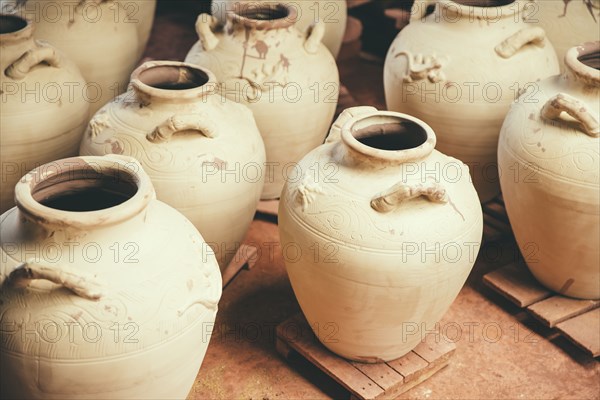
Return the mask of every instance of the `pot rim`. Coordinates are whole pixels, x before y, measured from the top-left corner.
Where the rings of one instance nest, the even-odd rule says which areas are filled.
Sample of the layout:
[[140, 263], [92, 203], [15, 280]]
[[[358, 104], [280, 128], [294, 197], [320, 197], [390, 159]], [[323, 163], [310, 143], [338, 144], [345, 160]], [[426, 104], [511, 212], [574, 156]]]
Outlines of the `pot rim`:
[[[15, 203], [20, 212], [36, 223], [47, 225], [88, 230], [113, 225], [128, 220], [141, 213], [156, 196], [150, 177], [144, 172], [140, 163], [132, 157], [117, 155], [108, 155], [106, 156], [82, 156], [63, 159], [48, 163], [34, 169], [25, 175], [17, 184], [15, 188]], [[33, 196], [35, 190], [41, 183], [46, 182], [54, 176], [59, 176], [67, 172], [71, 178], [59, 182], [82, 180], [86, 170], [94, 171], [117, 180], [126, 175], [137, 187], [137, 191], [125, 201], [115, 206], [92, 211], [67, 211], [48, 207], [37, 201]], [[75, 176], [76, 171], [83, 174], [80, 176]]]
[[582, 81], [585, 85], [600, 89], [600, 70], [594, 68], [586, 64], [580, 60], [581, 57], [593, 54], [597, 54], [597, 57], [600, 58], [600, 41], [595, 41], [593, 42], [587, 42], [569, 49], [564, 58], [566, 69], [572, 73], [577, 79]]
[[[341, 138], [343, 143], [355, 152], [370, 158], [398, 164], [417, 161], [429, 156], [435, 148], [436, 142], [436, 137], [435, 133], [431, 127], [423, 121], [407, 114], [389, 111], [379, 111], [372, 113], [359, 115], [347, 121], [343, 126], [341, 130]], [[393, 123], [402, 123], [402, 121], [409, 121], [416, 124], [422, 129], [426, 136], [425, 142], [416, 147], [400, 150], [387, 150], [375, 148], [362, 143], [355, 136], [357, 129], [360, 129], [372, 126]], [[369, 118], [378, 121], [371, 124], [364, 124]]]
[[[295, 7], [285, 3], [277, 2], [262, 3], [250, 2], [236, 2], [233, 10], [228, 10], [226, 14], [228, 20], [242, 25], [248, 28], [259, 30], [265, 30], [284, 29], [295, 25], [298, 19], [298, 12]], [[243, 15], [244, 7], [256, 11], [263, 11], [267, 13], [278, 11], [283, 11], [288, 14], [284, 17], [265, 20], [251, 18]]]
[[[451, 14], [458, 15], [472, 19], [475, 18], [483, 20], [488, 20], [495, 21], [504, 18], [513, 17], [517, 14], [523, 12], [526, 6], [526, 2], [523, 0], [513, 0], [507, 4], [496, 6], [478, 6], [459, 3], [459, 0], [438, 0], [437, 3], [440, 7], [440, 9], [444, 9]], [[490, 14], [489, 10], [498, 10]]]
[[[207, 69], [197, 65], [189, 63], [176, 61], [162, 61], [147, 61], [134, 70], [131, 75], [130, 84], [135, 90], [152, 98], [171, 100], [180, 100], [195, 99], [216, 93], [217, 83], [217, 79], [213, 72]], [[206, 82], [194, 88], [178, 90], [156, 88], [142, 81], [142, 75], [143, 73], [152, 69], [165, 67], [172, 67], [191, 70], [198, 72], [206, 76]]]
[[0, 13], [0, 19], [10, 19], [26, 24], [21, 28], [11, 32], [0, 33], [0, 42], [14, 42], [22, 40], [31, 38], [33, 36], [34, 26], [30, 19], [13, 14]]

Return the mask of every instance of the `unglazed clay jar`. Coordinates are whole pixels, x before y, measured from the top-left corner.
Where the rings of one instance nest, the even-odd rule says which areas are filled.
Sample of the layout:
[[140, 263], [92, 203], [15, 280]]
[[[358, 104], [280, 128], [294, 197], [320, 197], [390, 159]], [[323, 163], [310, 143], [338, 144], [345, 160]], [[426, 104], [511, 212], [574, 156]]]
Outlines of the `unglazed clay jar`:
[[[88, 119], [88, 104], [83, 97], [81, 89], [86, 83], [76, 65], [67, 59], [64, 55], [48, 44], [33, 39], [33, 26], [26, 20], [16, 16], [0, 14], [0, 159], [2, 163], [0, 185], [0, 213], [14, 206], [14, 186], [23, 175], [35, 167], [56, 159], [77, 155], [77, 150]], [[72, 90], [77, 86], [81, 90]]]
[[[128, 21], [136, 24], [138, 33], [138, 42], [137, 59], [139, 60], [142, 56], [144, 52], [150, 36], [154, 20], [156, 9], [156, 0], [134, 0], [130, 2], [130, 0], [121, 0], [121, 4], [126, 11], [128, 16], [129, 16]], [[131, 4], [132, 3], [136, 5], [134, 8]]]
[[521, 96], [518, 102], [513, 105], [503, 125], [500, 137], [498, 156], [500, 167], [511, 172], [500, 177], [507, 212], [516, 238], [530, 271], [545, 286], [559, 293], [577, 298], [600, 299], [600, 126], [600, 41], [572, 48], [565, 57], [566, 70], [565, 74], [544, 80]]
[[[512, 0], [442, 0], [431, 2], [417, 0], [412, 8], [414, 18], [392, 43], [385, 62], [384, 77], [386, 101], [389, 109], [416, 116], [431, 125], [438, 137], [438, 149], [444, 153], [458, 158], [469, 165], [475, 187], [483, 204], [500, 194], [498, 172], [496, 155], [499, 131], [510, 105], [522, 90], [538, 80], [557, 74], [559, 70], [555, 53], [543, 30], [522, 21], [524, 2]], [[435, 13], [419, 19], [429, 3], [435, 3]], [[484, 6], [466, 6], [467, 3]]]
[[[302, 31], [306, 30], [317, 21], [322, 21], [325, 26], [325, 34], [323, 38], [323, 43], [336, 58], [339, 53], [345, 32], [347, 19], [347, 5], [346, 0], [319, 0], [315, 1], [294, 1], [282, 2], [288, 6], [295, 8], [298, 15], [298, 21], [296, 27]], [[212, 14], [216, 16], [220, 21], [225, 22], [227, 11], [235, 11], [239, 4], [250, 9], [265, 3], [269, 3], [273, 4], [278, 2], [265, 0], [213, 0], [212, 5]]]
[[332, 351], [348, 359], [365, 362], [389, 361], [402, 356], [415, 347], [447, 310], [461, 289], [475, 261], [482, 236], [482, 210], [466, 166], [461, 162], [434, 150], [436, 139], [431, 127], [414, 117], [394, 112], [379, 112], [370, 106], [347, 109], [335, 123], [325, 144], [311, 152], [299, 162], [299, 179], [287, 182], [280, 201], [279, 226], [282, 249], [292, 287], [304, 314], [319, 340]]
[[207, 252], [202, 236], [183, 215], [156, 199], [150, 179], [133, 159], [106, 157], [84, 157], [65, 159], [41, 166], [24, 177], [16, 186], [16, 207], [1, 215], [0, 266], [0, 314], [3, 320], [0, 335], [0, 394], [5, 399], [131, 399], [141, 398], [185, 399], [194, 382], [206, 351], [221, 292], [221, 277], [215, 258]]
[[188, 53], [186, 62], [204, 66], [214, 72], [219, 82], [219, 90], [224, 96], [249, 106], [253, 113], [266, 146], [267, 164], [263, 199], [279, 198], [285, 179], [295, 177], [295, 163], [311, 150], [323, 142], [334, 114], [339, 92], [339, 78], [336, 63], [330, 53], [321, 43], [324, 33], [324, 24], [320, 23], [306, 33], [302, 33], [294, 27], [297, 16], [296, 9], [281, 4], [273, 5], [269, 3], [253, 8], [242, 7], [240, 13], [228, 12], [226, 25], [217, 27], [213, 33], [212, 17], [206, 14], [199, 15], [196, 27], [201, 40]]
[[525, 9], [524, 18], [528, 21], [542, 27], [547, 33], [548, 38], [555, 47], [562, 69], [564, 69], [563, 59], [567, 51], [574, 46], [589, 41], [600, 40], [600, 0], [529, 0], [529, 3]]
[[248, 108], [216, 94], [214, 76], [211, 72], [189, 64], [171, 61], [146, 62], [132, 74], [130, 89], [100, 110], [91, 121], [82, 141], [80, 155], [124, 154], [138, 159], [151, 178], [159, 199], [179, 210], [197, 227], [214, 250], [221, 268], [225, 268], [235, 254], [252, 220], [263, 188], [265, 156], [264, 146], [252, 114]]
[[[133, 10], [140, 9], [138, 2], [124, 2], [105, 0], [84, 0], [77, 3], [71, 0], [26, 0], [17, 2], [15, 10], [18, 14], [26, 16], [32, 13], [35, 15], [35, 38], [47, 41], [62, 51], [78, 65], [87, 83], [86, 87], [74, 89], [83, 93], [90, 104], [90, 117], [100, 108], [109, 101], [126, 90], [129, 77], [137, 62], [142, 45], [138, 38], [138, 26], [134, 21], [137, 17], [132, 16]], [[141, 15], [141, 11], [134, 14]]]

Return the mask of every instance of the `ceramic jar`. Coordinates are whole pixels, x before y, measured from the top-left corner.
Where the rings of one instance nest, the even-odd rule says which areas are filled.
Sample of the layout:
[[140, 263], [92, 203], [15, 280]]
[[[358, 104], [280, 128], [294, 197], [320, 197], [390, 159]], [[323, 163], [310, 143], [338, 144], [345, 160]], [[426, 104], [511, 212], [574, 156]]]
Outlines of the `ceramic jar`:
[[197, 227], [214, 250], [221, 268], [225, 268], [236, 253], [252, 220], [263, 188], [265, 156], [264, 145], [251, 112], [247, 107], [229, 100], [215, 93], [216, 84], [214, 75], [207, 70], [188, 64], [171, 61], [146, 62], [132, 73], [130, 89], [100, 110], [91, 121], [82, 141], [80, 155], [122, 154], [137, 158], [151, 177], [159, 199], [179, 210]]
[[285, 179], [295, 179], [296, 172], [295, 163], [311, 150], [322, 143], [335, 112], [339, 90], [339, 77], [335, 60], [321, 43], [324, 33], [324, 25], [320, 23], [306, 33], [302, 33], [294, 27], [297, 19], [296, 9], [280, 4], [269, 4], [243, 9], [238, 13], [228, 12], [226, 25], [213, 29], [212, 16], [203, 14], [198, 17], [196, 28], [201, 40], [192, 47], [186, 58], [187, 62], [203, 66], [214, 72], [219, 83], [219, 90], [224, 96], [247, 105], [253, 111], [257, 124], [265, 143], [267, 158], [265, 184], [262, 199], [279, 198]]
[[0, 335], [0, 382], [3, 399], [103, 399], [170, 398], [185, 399], [195, 380], [207, 348], [221, 293], [221, 278], [215, 258], [207, 252], [201, 235], [183, 215], [156, 199], [151, 182], [138, 163], [131, 159], [108, 157], [67, 158], [41, 166], [25, 176], [16, 186], [16, 207], [1, 215], [0, 264], [0, 314], [3, 320]]
[[[426, 17], [419, 19], [429, 2], [417, 0], [413, 7], [413, 20], [394, 40], [387, 55], [384, 71], [385, 95], [388, 109], [417, 116], [430, 124], [438, 136], [438, 149], [444, 153], [458, 158], [469, 165], [475, 187], [483, 204], [499, 194], [499, 174], [496, 155], [499, 132], [509, 107], [521, 91], [541, 79], [557, 74], [559, 70], [555, 53], [543, 30], [522, 21], [524, 2], [512, 0], [435, 0], [435, 12]], [[476, 6], [464, 4], [481, 4]]]
[[[131, 2], [128, 0], [120, 0], [127, 13], [129, 22], [136, 24], [138, 35], [138, 40], [137, 61], [141, 58], [146, 48], [151, 32], [153, 25], [156, 9], [157, 0], [135, 0]], [[130, 5], [132, 3], [137, 5], [134, 7]]]
[[[325, 34], [323, 38], [323, 43], [330, 51], [335, 58], [339, 54], [345, 32], [347, 19], [347, 5], [346, 0], [318, 0], [316, 1], [292, 1], [284, 2], [287, 6], [295, 8], [298, 15], [297, 28], [304, 32], [316, 21], [322, 21], [325, 26]], [[259, 5], [270, 2], [267, 0], [216, 0], [212, 2], [212, 14], [218, 18], [222, 23], [226, 23], [226, 15], [228, 11], [235, 11], [236, 7], [240, 7], [254, 8]], [[269, 3], [275, 3], [273, 0]]]
[[423, 122], [405, 114], [378, 111], [370, 106], [347, 109], [333, 125], [326, 143], [309, 153], [298, 163], [301, 179], [287, 182], [280, 201], [279, 226], [282, 250], [292, 287], [304, 314], [319, 340], [332, 351], [348, 359], [364, 362], [389, 361], [402, 356], [415, 347], [447, 310], [461, 289], [475, 261], [482, 237], [482, 210], [467, 168], [462, 162], [434, 150], [436, 138], [431, 128]]
[[77, 3], [71, 0], [26, 0], [17, 2], [15, 9], [18, 15], [31, 16], [36, 27], [35, 37], [47, 41], [62, 51], [78, 65], [87, 83], [84, 93], [90, 105], [90, 117], [100, 108], [109, 101], [126, 90], [129, 77], [138, 60], [142, 44], [139, 39], [138, 26], [135, 22], [141, 13], [138, 2], [129, 2], [105, 0], [84, 0]]
[[544, 286], [567, 296], [589, 299], [600, 299], [600, 180], [600, 69], [600, 42], [591, 42], [571, 49], [565, 57], [566, 72], [562, 75], [544, 80], [520, 97], [507, 116], [501, 131], [498, 153], [499, 166], [510, 173], [501, 176], [501, 184], [507, 211], [518, 244], [531, 272]]
[[598, 40], [600, 36], [600, 0], [530, 0], [525, 9], [524, 19], [541, 27], [546, 31], [548, 38], [555, 47], [562, 68], [564, 71], [564, 56], [570, 48], [583, 42]]
[[76, 65], [53, 47], [47, 44], [33, 39], [33, 27], [31, 23], [19, 17], [0, 13], [0, 159], [2, 163], [0, 185], [0, 213], [14, 206], [14, 187], [18, 180], [28, 171], [40, 165], [56, 159], [77, 155], [77, 149], [87, 122], [89, 106], [81, 92], [86, 83]]

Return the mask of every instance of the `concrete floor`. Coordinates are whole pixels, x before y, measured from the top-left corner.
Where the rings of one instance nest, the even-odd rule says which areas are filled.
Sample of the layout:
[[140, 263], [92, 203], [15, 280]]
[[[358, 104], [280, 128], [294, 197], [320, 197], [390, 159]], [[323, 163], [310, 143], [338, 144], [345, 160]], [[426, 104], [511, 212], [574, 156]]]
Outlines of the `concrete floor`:
[[[483, 249], [468, 282], [440, 324], [441, 331], [456, 341], [457, 350], [448, 367], [400, 397], [410, 399], [482, 398], [533, 399], [600, 399], [600, 363], [586, 356], [563, 339], [554, 337], [536, 325], [530, 325], [519, 310], [482, 288], [481, 276], [515, 258], [516, 247], [511, 238]], [[303, 360], [284, 361], [277, 353], [274, 344], [274, 326], [300, 311], [288, 280], [279, 247], [277, 226], [271, 221], [255, 220], [245, 241], [260, 248], [260, 255], [253, 270], [243, 270], [224, 291], [214, 332], [207, 354], [189, 399], [234, 399], [340, 398], [345, 395], [329, 378]], [[195, 15], [170, 12], [158, 16], [146, 55], [151, 58], [181, 60], [197, 38], [193, 29]], [[341, 79], [360, 103], [383, 108], [382, 66], [358, 60], [341, 65]]]

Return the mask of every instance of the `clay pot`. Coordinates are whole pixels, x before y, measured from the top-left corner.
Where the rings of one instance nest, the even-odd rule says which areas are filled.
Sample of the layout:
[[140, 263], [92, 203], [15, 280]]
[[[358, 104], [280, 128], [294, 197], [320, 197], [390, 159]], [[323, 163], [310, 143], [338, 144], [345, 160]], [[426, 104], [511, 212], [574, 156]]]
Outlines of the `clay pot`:
[[[336, 58], [340, 51], [346, 27], [347, 17], [347, 5], [346, 0], [318, 0], [314, 1], [297, 1], [281, 2], [295, 9], [298, 16], [298, 20], [296, 26], [299, 30], [304, 31], [317, 21], [322, 21], [325, 26], [325, 34], [323, 38], [323, 43]], [[275, 1], [261, 0], [213, 0], [212, 5], [212, 14], [218, 18], [222, 23], [226, 23], [226, 16], [228, 11], [234, 11], [239, 10], [245, 7], [248, 11], [266, 3], [275, 4]]]
[[521, 21], [524, 3], [513, 0], [436, 0], [434, 14], [419, 19], [430, 2], [417, 0], [413, 7], [413, 20], [394, 40], [387, 55], [384, 72], [386, 102], [389, 109], [416, 116], [430, 124], [438, 136], [438, 149], [444, 153], [459, 158], [469, 166], [480, 200], [484, 203], [494, 198], [500, 191], [496, 156], [499, 131], [510, 106], [520, 92], [539, 80], [557, 74], [559, 70], [555, 53], [543, 30]]
[[507, 211], [518, 244], [531, 272], [545, 286], [559, 293], [577, 298], [600, 299], [600, 176], [600, 41], [572, 48], [565, 57], [566, 72], [562, 75], [544, 80], [520, 97], [507, 116], [501, 131], [498, 153], [499, 166], [510, 173], [501, 175], [501, 184]]
[[18, 14], [27, 16], [33, 13], [36, 28], [35, 37], [47, 41], [62, 51], [77, 64], [88, 83], [84, 92], [90, 105], [90, 117], [100, 108], [109, 101], [126, 90], [129, 77], [137, 62], [143, 46], [139, 39], [138, 26], [135, 22], [145, 13], [138, 11], [146, 6], [140, 7], [138, 2], [128, 2], [97, 0], [85, 0], [78, 3], [70, 0], [26, 0], [17, 2], [15, 10]]
[[293, 290], [307, 320], [322, 344], [343, 357], [362, 362], [389, 361], [402, 356], [415, 347], [447, 310], [461, 289], [475, 261], [482, 236], [482, 210], [466, 166], [461, 162], [434, 150], [436, 139], [431, 127], [414, 117], [394, 112], [380, 112], [370, 106], [347, 109], [334, 124], [326, 143], [310, 153], [299, 162], [300, 179], [287, 182], [280, 201], [279, 226], [282, 249]]
[[229, 12], [226, 25], [219, 27], [213, 32], [211, 15], [202, 14], [198, 17], [196, 28], [201, 40], [192, 47], [186, 58], [187, 62], [203, 66], [214, 72], [219, 82], [219, 90], [225, 96], [248, 106], [253, 112], [258, 126], [265, 143], [267, 158], [265, 185], [262, 199], [279, 198], [285, 180], [296, 175], [295, 163], [311, 150], [323, 142], [334, 114], [339, 93], [339, 77], [335, 61], [329, 52], [321, 43], [324, 33], [323, 23], [319, 23], [307, 33], [302, 33], [294, 27], [297, 16], [295, 9], [282, 4], [266, 5], [254, 8], [243, 8], [239, 13]]
[[185, 398], [193, 385], [208, 345], [221, 293], [221, 278], [215, 258], [206, 252], [206, 246], [200, 234], [182, 214], [156, 199], [150, 179], [135, 160], [109, 157], [84, 157], [64, 159], [42, 166], [26, 175], [16, 186], [16, 207], [1, 215], [0, 264], [0, 313], [2, 317], [2, 339], [0, 343], [0, 382], [3, 398], [46, 399], [50, 398], [73, 399]]
[[215, 93], [216, 82], [213, 74], [207, 70], [185, 63], [170, 61], [146, 62], [133, 72], [129, 91], [103, 107], [92, 119], [81, 143], [80, 155], [122, 154], [137, 158], [151, 177], [159, 199], [179, 210], [197, 227], [214, 250], [221, 268], [225, 268], [235, 254], [252, 220], [263, 188], [265, 155], [262, 139], [250, 110]]
[[562, 71], [565, 67], [563, 61], [567, 51], [574, 46], [584, 42], [598, 40], [600, 29], [600, 1], [596, 0], [529, 0], [524, 12], [524, 18], [528, 21], [541, 27], [546, 31], [548, 38], [555, 47]]
[[135, 23], [138, 31], [138, 41], [137, 60], [141, 59], [149, 39], [153, 25], [156, 9], [157, 0], [132, 0], [136, 7], [132, 7], [129, 3], [129, 0], [125, 0], [123, 4], [124, 8], [128, 11], [129, 19], [131, 23]]
[[53, 160], [76, 155], [79, 143], [87, 122], [89, 104], [84, 99], [82, 89], [87, 85], [76, 65], [53, 47], [33, 39], [33, 25], [20, 17], [0, 14], [0, 82], [2, 103], [0, 107], [0, 159], [2, 163], [0, 186], [0, 211], [3, 212], [14, 206], [14, 186], [25, 173], [38, 166]]

